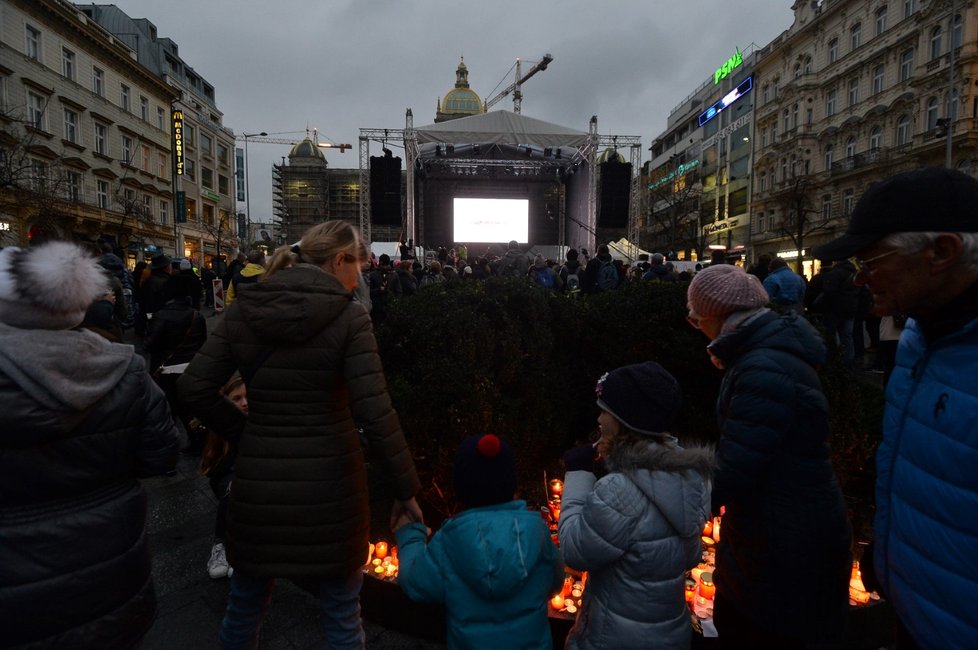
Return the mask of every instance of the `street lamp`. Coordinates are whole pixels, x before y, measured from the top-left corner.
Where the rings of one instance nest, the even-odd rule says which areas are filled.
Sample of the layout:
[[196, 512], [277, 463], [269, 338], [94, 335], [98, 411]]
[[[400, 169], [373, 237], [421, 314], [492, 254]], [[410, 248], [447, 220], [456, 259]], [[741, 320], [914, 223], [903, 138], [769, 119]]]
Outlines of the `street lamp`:
[[258, 136], [263, 137], [269, 135], [265, 131], [258, 133], [241, 133], [245, 143], [244, 154], [245, 176], [245, 194], [246, 208], [245, 212], [246, 220], [246, 238], [251, 239], [250, 205], [250, 191], [249, 176], [250, 168], [248, 158], [248, 142], [249, 138]]

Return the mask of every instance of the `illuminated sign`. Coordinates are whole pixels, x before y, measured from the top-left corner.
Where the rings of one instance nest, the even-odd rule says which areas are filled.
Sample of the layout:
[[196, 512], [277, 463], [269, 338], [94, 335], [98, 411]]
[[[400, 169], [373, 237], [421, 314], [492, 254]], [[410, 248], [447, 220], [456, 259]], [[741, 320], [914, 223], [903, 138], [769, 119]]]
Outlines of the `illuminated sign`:
[[183, 123], [184, 117], [182, 111], [174, 110], [172, 113], [172, 124], [174, 148], [175, 174], [180, 175], [184, 175], [184, 158], [183, 135]]
[[695, 159], [693, 160], [679, 165], [674, 171], [670, 172], [657, 180], [648, 186], [648, 189], [653, 190], [672, 180], [678, 176], [683, 176], [699, 165], [699, 159]]
[[714, 72], [714, 84], [716, 85], [730, 74], [736, 68], [743, 64], [743, 58], [737, 47], [735, 55], [731, 57], [720, 67]]
[[699, 115], [698, 122], [699, 126], [702, 126], [718, 115], [722, 111], [727, 108], [752, 89], [752, 77], [747, 77], [743, 82], [705, 111]]
[[[799, 251], [795, 250], [791, 250], [789, 251], [781, 251], [777, 253], [777, 256], [784, 259], [797, 259]], [[801, 252], [803, 258], [807, 253], [807, 249], [802, 249]]]
[[734, 218], [715, 222], [703, 227], [703, 233], [707, 235], [728, 230], [737, 227], [740, 218]]

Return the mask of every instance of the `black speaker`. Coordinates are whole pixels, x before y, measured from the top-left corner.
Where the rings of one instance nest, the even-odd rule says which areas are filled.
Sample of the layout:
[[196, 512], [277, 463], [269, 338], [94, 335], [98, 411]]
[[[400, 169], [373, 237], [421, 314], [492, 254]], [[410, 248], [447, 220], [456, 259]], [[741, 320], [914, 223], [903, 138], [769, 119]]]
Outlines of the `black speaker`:
[[628, 224], [629, 205], [631, 176], [631, 164], [610, 160], [599, 165], [600, 175], [600, 200], [597, 227], [620, 228], [625, 228]]
[[371, 222], [380, 225], [401, 225], [401, 157], [385, 156], [370, 156], [370, 182]]

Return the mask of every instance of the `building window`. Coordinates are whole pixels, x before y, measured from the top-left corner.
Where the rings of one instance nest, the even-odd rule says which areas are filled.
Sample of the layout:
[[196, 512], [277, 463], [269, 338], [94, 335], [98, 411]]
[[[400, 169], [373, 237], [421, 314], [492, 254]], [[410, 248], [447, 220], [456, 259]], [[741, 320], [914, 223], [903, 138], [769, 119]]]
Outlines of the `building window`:
[[44, 115], [47, 99], [33, 92], [29, 91], [27, 93], [28, 125], [43, 132], [45, 125]]
[[914, 50], [911, 48], [903, 52], [900, 57], [900, 81], [906, 81], [911, 78], [913, 70]]
[[77, 143], [77, 129], [78, 115], [75, 111], [68, 109], [64, 109], [64, 139], [72, 143]]
[[219, 174], [218, 179], [218, 192], [223, 195], [229, 195], [229, 179], [227, 176]]
[[804, 62], [803, 71], [806, 75], [812, 72], [812, 56], [807, 56]]
[[834, 149], [832, 145], [827, 145], [825, 149], [824, 158], [824, 171], [830, 171], [833, 163]]
[[120, 93], [120, 105], [124, 111], [129, 112], [131, 111], [131, 92], [130, 87], [124, 84], [121, 84]]
[[950, 108], [945, 112], [945, 116], [953, 120], [957, 119], [958, 91], [957, 87], [952, 90]]
[[813, 124], [813, 109], [811, 108], [807, 108], [806, 111], [806, 124], [810, 126]]
[[926, 129], [929, 130], [935, 129], [937, 125], [939, 106], [939, 100], [935, 97], [930, 97], [927, 103], [926, 116]]
[[122, 138], [122, 161], [124, 165], [132, 165], [135, 154], [134, 142], [131, 137], [123, 135]]
[[853, 78], [855, 79], [850, 79], [848, 87], [848, 105], [851, 107], [858, 103], [859, 99], [858, 96], [859, 82], [858, 78]]
[[910, 144], [912, 135], [911, 132], [911, 121], [909, 116], [903, 115], [898, 120], [896, 132], [896, 144], [899, 146]]
[[797, 103], [792, 106], [792, 127], [795, 128], [798, 126], [798, 117], [799, 107]]
[[105, 98], [105, 75], [104, 71], [96, 67], [93, 70], [93, 84], [92, 89], [95, 94], [101, 97]]
[[843, 191], [843, 212], [846, 217], [850, 216], [852, 212], [854, 205], [854, 190], [850, 188]]
[[207, 167], [201, 167], [201, 184], [204, 188], [212, 190], [214, 189], [213, 176], [213, 170]]
[[838, 38], [834, 38], [829, 42], [828, 59], [829, 64], [836, 62], [838, 58]]
[[157, 107], [157, 125], [160, 130], [165, 130], [165, 110], [161, 107]]
[[212, 139], [206, 134], [202, 132], [200, 140], [200, 147], [203, 153], [208, 155], [212, 155]]
[[767, 190], [767, 172], [761, 172], [759, 182], [760, 189], [762, 192]]
[[143, 144], [141, 147], [141, 169], [145, 172], [150, 173], [151, 169], [151, 154], [152, 152], [150, 146]]
[[869, 142], [870, 150], [879, 150], [882, 146], [882, 128], [879, 126], [875, 126], [872, 130], [870, 136]]
[[769, 142], [768, 137], [768, 131], [765, 129], [761, 129], [761, 140], [762, 138], [761, 147], [762, 149], [767, 147]]
[[27, 24], [26, 29], [26, 43], [25, 50], [26, 56], [30, 59], [37, 61], [41, 61], [41, 32]]
[[48, 166], [45, 162], [38, 160], [31, 160], [31, 181], [32, 189], [37, 192], [44, 192], [47, 190], [46, 186], [47, 182]]
[[196, 175], [195, 164], [192, 159], [187, 158], [185, 161], [184, 170], [184, 174], [192, 181], [196, 181]]
[[149, 102], [148, 98], [144, 96], [140, 96], [140, 102], [141, 120], [148, 122], [149, 120]]
[[783, 130], [786, 134], [790, 129], [789, 109], [784, 109], [783, 114]]
[[854, 50], [860, 46], [861, 42], [861, 23], [856, 23], [858, 24], [853, 25], [850, 31], [850, 35], [851, 49]]
[[167, 178], [167, 157], [165, 153], [160, 152], [158, 155], [158, 170], [157, 175], [161, 178]]
[[67, 171], [65, 175], [65, 198], [70, 201], [76, 203], [80, 202], [81, 194], [81, 174], [74, 171]]
[[794, 69], [794, 78], [796, 79], [800, 78], [801, 74], [802, 74], [801, 70], [802, 70], [801, 64], [800, 62], [795, 64]]
[[107, 137], [107, 127], [104, 125], [99, 123], [95, 123], [94, 128], [94, 135], [95, 149], [96, 153], [108, 156]]
[[822, 219], [828, 221], [831, 217], [831, 208], [832, 198], [831, 194], [826, 194], [828, 195], [823, 195], [822, 202]]
[[165, 225], [169, 224], [169, 209], [167, 201], [161, 199], [159, 203], [159, 220], [160, 224]]
[[885, 5], [876, 12], [875, 32], [877, 36], [881, 35], [886, 29], [886, 24], [887, 8]]
[[904, 0], [904, 18], [907, 18], [913, 15], [917, 11], [918, 7], [918, 0]]
[[943, 27], [937, 26], [932, 30], [930, 38], [930, 56], [932, 60], [940, 58], [942, 48]]
[[787, 181], [788, 179], [788, 163], [786, 158], [781, 158], [781, 178], [782, 182]]
[[762, 88], [762, 103], [765, 104], [770, 101], [770, 86], [765, 84]]
[[963, 23], [962, 16], [959, 14], [954, 17], [952, 24], [952, 48], [961, 48], [963, 36]]
[[873, 94], [875, 95], [883, 92], [885, 68], [882, 63], [874, 68], [873, 79]]
[[143, 194], [143, 215], [148, 218], [151, 218], [153, 213], [153, 200], [151, 196], [147, 194]]
[[847, 159], [850, 159], [854, 157], [856, 153], [856, 138], [852, 136], [847, 139], [846, 145], [846, 149], [845, 154]]
[[830, 117], [834, 115], [836, 111], [836, 90], [833, 89], [827, 93], [826, 100], [826, 116]]
[[75, 53], [67, 48], [62, 48], [62, 71], [63, 75], [66, 79], [73, 80], [75, 79], [76, 58]]
[[196, 146], [195, 129], [194, 125], [185, 124], [184, 129], [185, 141], [185, 145], [192, 147]]
[[223, 165], [229, 165], [229, 149], [225, 145], [218, 143], [217, 148], [218, 155], [217, 155], [219, 163]]
[[108, 202], [109, 193], [108, 182], [103, 180], [96, 180], [96, 194], [98, 207], [102, 209], [108, 209]]
[[203, 212], [202, 217], [203, 223], [210, 226], [214, 226], [214, 210], [213, 206], [205, 203], [202, 206], [202, 210]]

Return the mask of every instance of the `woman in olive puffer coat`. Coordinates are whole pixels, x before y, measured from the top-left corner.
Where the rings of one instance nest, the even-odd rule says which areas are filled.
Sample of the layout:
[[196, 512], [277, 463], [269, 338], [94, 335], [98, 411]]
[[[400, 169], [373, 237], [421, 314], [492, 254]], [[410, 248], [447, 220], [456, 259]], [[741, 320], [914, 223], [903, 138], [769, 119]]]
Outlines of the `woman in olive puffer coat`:
[[[228, 560], [234, 571], [221, 640], [226, 647], [246, 646], [255, 641], [276, 578], [312, 578], [318, 581], [327, 641], [340, 647], [363, 645], [358, 599], [368, 548], [369, 514], [366, 466], [357, 427], [362, 427], [373, 457], [384, 467], [395, 492], [397, 514], [406, 509], [418, 521], [422, 516], [413, 498], [420, 486], [413, 461], [390, 401], [368, 312], [351, 298], [360, 274], [359, 240], [356, 231], [347, 223], [333, 221], [312, 227], [297, 245], [276, 250], [260, 283], [241, 286], [238, 296], [178, 383], [182, 397], [205, 424], [227, 439], [239, 439], [235, 478], [231, 486], [227, 539]], [[249, 412], [247, 418], [218, 393], [221, 386], [239, 368], [248, 386]]]

